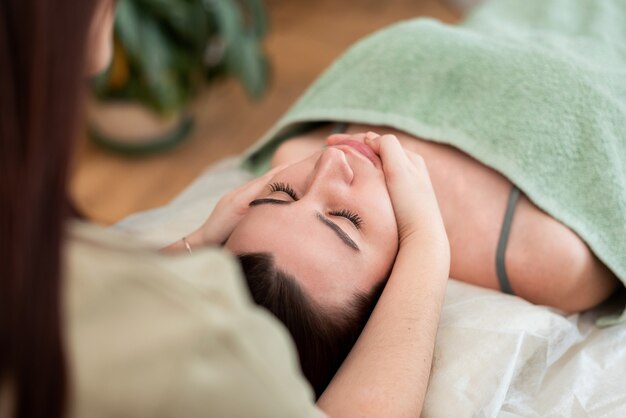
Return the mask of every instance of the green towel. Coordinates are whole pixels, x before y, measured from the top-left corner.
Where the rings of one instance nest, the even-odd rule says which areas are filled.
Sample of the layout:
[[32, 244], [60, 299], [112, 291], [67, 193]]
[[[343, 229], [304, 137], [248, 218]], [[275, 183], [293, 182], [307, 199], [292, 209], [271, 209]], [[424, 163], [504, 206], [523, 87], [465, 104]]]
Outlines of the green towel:
[[246, 165], [257, 172], [264, 170], [275, 147], [286, 137], [315, 121], [346, 121], [390, 126], [429, 140], [452, 145], [501, 173], [520, 188], [536, 205], [575, 231], [617, 276], [626, 284], [626, 0], [494, 0], [480, 7], [458, 26], [450, 26], [429, 18], [421, 18], [399, 23], [367, 37], [352, 47], [325, 72], [275, 126], [248, 151]]

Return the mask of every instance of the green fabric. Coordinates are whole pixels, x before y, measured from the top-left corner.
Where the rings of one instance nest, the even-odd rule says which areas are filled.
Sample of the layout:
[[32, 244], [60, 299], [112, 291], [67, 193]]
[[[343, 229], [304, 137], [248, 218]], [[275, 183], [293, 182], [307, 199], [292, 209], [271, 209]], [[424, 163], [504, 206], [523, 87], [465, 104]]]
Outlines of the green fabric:
[[287, 113], [247, 154], [246, 166], [258, 172], [265, 170], [274, 147], [295, 129], [305, 129], [303, 123], [337, 120], [390, 126], [429, 140], [453, 145], [509, 178], [538, 206], [576, 232], [605, 264], [626, 283], [626, 0], [493, 0], [479, 8], [458, 26], [451, 26], [432, 19], [422, 18], [399, 23], [365, 38], [350, 49], [325, 72]]

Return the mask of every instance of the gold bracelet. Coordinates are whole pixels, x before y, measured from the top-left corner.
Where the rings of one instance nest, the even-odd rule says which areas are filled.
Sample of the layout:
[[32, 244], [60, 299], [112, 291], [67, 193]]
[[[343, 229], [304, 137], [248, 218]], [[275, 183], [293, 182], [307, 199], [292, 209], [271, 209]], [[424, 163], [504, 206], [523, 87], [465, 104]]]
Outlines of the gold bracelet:
[[182, 240], [185, 246], [185, 247], [190, 255], [192, 254], [192, 250], [191, 246], [187, 240], [187, 238], [185, 237], [183, 237]]

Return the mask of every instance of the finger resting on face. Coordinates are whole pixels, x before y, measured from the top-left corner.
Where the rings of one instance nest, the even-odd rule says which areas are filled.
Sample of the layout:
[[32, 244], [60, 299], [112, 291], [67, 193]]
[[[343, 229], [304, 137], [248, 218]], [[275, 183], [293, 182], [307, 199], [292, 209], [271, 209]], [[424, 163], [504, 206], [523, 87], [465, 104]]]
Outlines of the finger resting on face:
[[426, 162], [419, 154], [413, 153], [409, 155], [409, 158], [414, 167], [417, 169], [418, 176], [425, 181], [425, 184], [429, 185], [429, 188], [432, 188], [432, 183], [430, 178], [430, 174], [427, 167]]
[[334, 145], [341, 141], [346, 140], [351, 140], [359, 142], [364, 143], [366, 142], [368, 137], [372, 138], [380, 136], [377, 133], [370, 131], [366, 133], [344, 134], [334, 134], [327, 137], [326, 141], [328, 145]]
[[281, 171], [290, 165], [291, 164], [285, 163], [274, 167], [264, 174], [261, 178], [266, 177], [270, 177], [277, 173]]
[[343, 140], [347, 139], [352, 136], [348, 134], [338, 133], [337, 134], [333, 134], [329, 135], [326, 139], [326, 143], [329, 145], [333, 145]]
[[266, 185], [268, 180], [264, 177], [260, 177], [245, 184], [238, 189], [235, 190], [235, 195], [243, 199], [247, 199], [255, 197]]
[[370, 131], [365, 134], [365, 140], [371, 140], [376, 138], [380, 136], [378, 133], [371, 131]]
[[423, 157], [419, 154], [406, 150], [406, 153], [409, 159], [413, 165], [419, 168], [425, 168], [425, 162]]
[[366, 143], [383, 159], [385, 154], [391, 152], [393, 156], [398, 156], [400, 151], [404, 151], [396, 136], [392, 134], [386, 134], [384, 135], [375, 137], [370, 139], [366, 139]]
[[253, 180], [249, 183], [247, 184], [259, 183], [263, 183], [268, 181], [279, 172], [289, 166], [289, 164], [282, 164], [275, 167], [274, 167], [259, 177]]
[[243, 192], [245, 191], [251, 194], [255, 194], [261, 191], [265, 186], [270, 179], [276, 174], [286, 168], [290, 164], [282, 164], [275, 167], [259, 177], [256, 178], [241, 186], [237, 191], [239, 192]]
[[395, 147], [402, 148], [398, 139], [395, 135], [391, 134], [384, 134], [379, 137], [379, 141], [382, 143], [391, 144]]

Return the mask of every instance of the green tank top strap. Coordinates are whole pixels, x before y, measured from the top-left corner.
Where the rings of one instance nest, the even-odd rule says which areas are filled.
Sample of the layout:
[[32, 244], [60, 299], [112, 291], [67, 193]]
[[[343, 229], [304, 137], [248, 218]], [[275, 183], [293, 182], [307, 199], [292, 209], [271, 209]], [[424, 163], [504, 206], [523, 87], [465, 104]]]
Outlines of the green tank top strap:
[[[513, 216], [517, 201], [521, 191], [513, 184], [509, 197], [506, 210], [497, 248], [496, 257], [496, 267], [497, 275], [501, 291], [505, 293], [513, 295], [515, 294], [510, 283], [505, 266], [505, 254]], [[336, 122], [332, 130], [332, 134], [343, 133], [347, 130], [348, 123], [344, 122]]]

